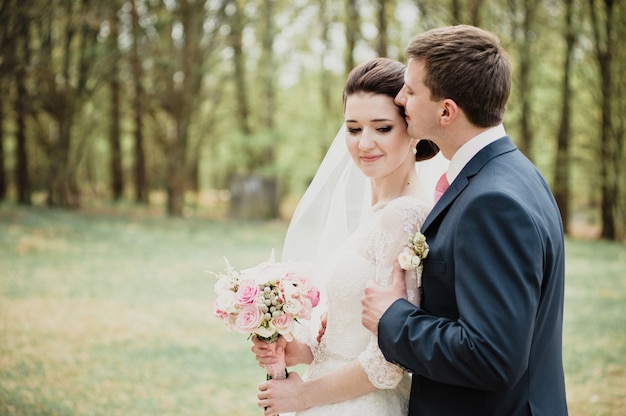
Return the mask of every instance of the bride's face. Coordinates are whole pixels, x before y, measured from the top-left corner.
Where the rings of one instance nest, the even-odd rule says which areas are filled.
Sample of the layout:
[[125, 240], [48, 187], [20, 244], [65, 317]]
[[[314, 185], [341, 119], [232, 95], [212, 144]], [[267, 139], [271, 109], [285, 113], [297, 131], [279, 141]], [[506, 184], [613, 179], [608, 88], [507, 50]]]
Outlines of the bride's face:
[[347, 131], [346, 138], [346, 143], [353, 160], [366, 176], [372, 179], [383, 178], [397, 171], [403, 166], [414, 166], [415, 159], [413, 151], [417, 142], [408, 136], [406, 124], [393, 98], [383, 94], [363, 93], [357, 93], [347, 97], [344, 114]]

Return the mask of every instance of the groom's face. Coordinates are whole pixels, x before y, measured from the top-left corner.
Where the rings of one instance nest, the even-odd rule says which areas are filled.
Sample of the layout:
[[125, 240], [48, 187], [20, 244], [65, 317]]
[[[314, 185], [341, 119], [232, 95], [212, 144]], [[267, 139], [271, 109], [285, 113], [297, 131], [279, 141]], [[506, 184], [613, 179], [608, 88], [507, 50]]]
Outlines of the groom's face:
[[426, 71], [422, 62], [414, 59], [409, 59], [405, 73], [405, 84], [394, 100], [397, 105], [404, 107], [405, 111], [408, 132], [411, 137], [419, 139], [429, 139], [436, 143], [438, 142], [439, 117], [441, 113], [441, 101], [437, 102], [431, 100], [431, 93], [424, 83]]

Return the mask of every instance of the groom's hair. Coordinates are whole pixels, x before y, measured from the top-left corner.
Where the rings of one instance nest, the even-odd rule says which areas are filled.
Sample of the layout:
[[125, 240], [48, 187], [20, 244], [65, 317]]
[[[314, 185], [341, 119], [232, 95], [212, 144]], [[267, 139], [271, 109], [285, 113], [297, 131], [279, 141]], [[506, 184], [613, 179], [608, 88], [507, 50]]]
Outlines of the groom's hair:
[[501, 46], [497, 35], [470, 25], [457, 25], [429, 30], [416, 36], [407, 47], [407, 58], [423, 63], [426, 73], [424, 83], [430, 90], [432, 100], [451, 99], [463, 110], [470, 122], [479, 127], [490, 127], [502, 123], [511, 87], [511, 64], [508, 56]]

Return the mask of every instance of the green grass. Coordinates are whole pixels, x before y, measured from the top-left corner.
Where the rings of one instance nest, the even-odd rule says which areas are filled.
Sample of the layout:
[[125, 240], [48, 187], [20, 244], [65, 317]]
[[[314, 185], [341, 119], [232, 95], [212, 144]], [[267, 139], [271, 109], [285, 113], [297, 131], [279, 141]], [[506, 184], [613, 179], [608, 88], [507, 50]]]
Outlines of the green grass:
[[[250, 344], [244, 335], [227, 332], [211, 314], [214, 278], [205, 271], [224, 269], [223, 255], [236, 267], [247, 267], [267, 259], [273, 247], [279, 255], [286, 227], [285, 223], [240, 223], [192, 218], [185, 220], [155, 217], [139, 210], [120, 213], [65, 212], [38, 208], [26, 209], [0, 205], [0, 415], [190, 415], [261, 415], [256, 403], [256, 387], [265, 377], [249, 350]], [[626, 415], [626, 245], [601, 242], [568, 240], [564, 356], [571, 415]]]

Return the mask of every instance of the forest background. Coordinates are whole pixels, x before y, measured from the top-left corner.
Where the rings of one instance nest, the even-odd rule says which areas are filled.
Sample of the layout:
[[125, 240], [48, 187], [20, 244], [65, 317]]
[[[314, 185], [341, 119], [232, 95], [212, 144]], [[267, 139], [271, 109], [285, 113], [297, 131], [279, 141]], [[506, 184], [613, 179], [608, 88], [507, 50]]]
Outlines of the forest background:
[[624, 147], [626, 96], [626, 58], [626, 2], [611, 0], [315, 0], [203, 0], [0, 0], [0, 200], [26, 205], [38, 204], [69, 209], [101, 203], [135, 203], [159, 209], [171, 216], [204, 215], [215, 218], [263, 219], [288, 218], [342, 122], [342, 87], [348, 70], [366, 59], [381, 55], [404, 61], [404, 49], [414, 35], [432, 27], [461, 23], [475, 24], [498, 34], [514, 65], [513, 90], [504, 124], [516, 144], [543, 171], [559, 203], [567, 233], [620, 241], [626, 236], [626, 154]]

